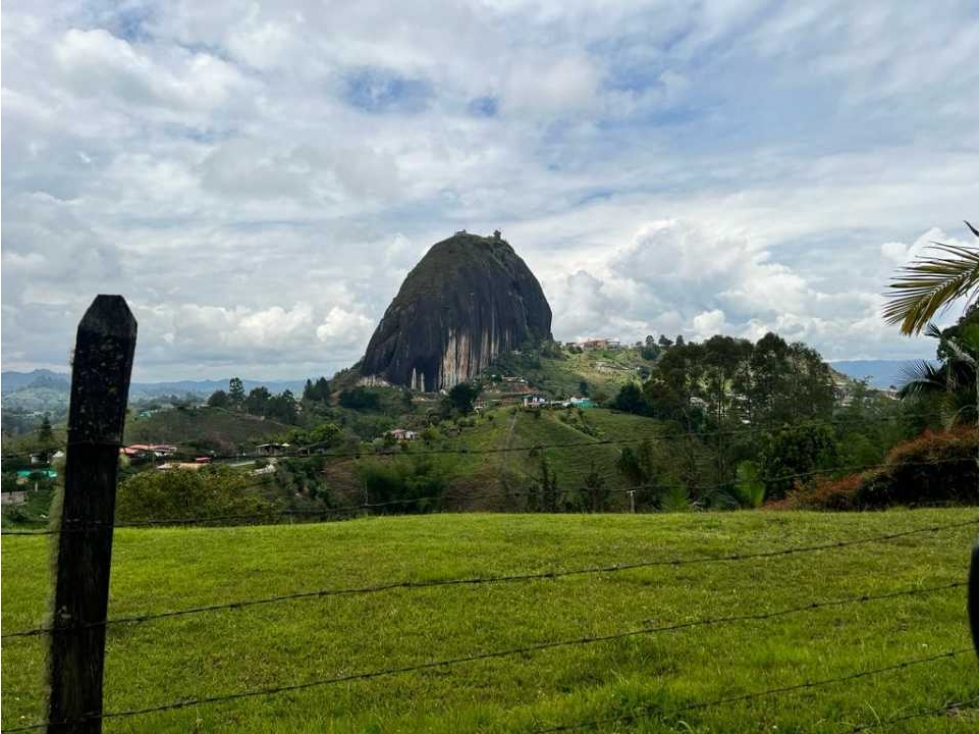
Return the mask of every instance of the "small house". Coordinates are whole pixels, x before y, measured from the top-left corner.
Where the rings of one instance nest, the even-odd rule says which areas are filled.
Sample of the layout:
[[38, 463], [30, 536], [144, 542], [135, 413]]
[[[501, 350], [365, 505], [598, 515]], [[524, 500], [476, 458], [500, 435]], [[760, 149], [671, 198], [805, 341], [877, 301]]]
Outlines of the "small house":
[[523, 400], [523, 406], [527, 408], [534, 408], [534, 409], [546, 406], [548, 403], [548, 399], [544, 396], [537, 394], [532, 394], [524, 397]]
[[418, 436], [417, 432], [407, 429], [397, 428], [389, 431], [388, 434], [398, 441], [407, 441], [416, 440]]
[[281, 454], [288, 450], [291, 444], [286, 443], [281, 443], [271, 442], [269, 443], [261, 444], [256, 447], [262, 456], [276, 456]]

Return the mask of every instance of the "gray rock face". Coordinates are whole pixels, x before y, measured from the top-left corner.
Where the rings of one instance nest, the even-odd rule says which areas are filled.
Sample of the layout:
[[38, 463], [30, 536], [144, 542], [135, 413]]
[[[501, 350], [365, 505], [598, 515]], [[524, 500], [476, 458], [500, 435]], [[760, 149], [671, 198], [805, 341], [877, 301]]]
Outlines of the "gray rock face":
[[536, 344], [551, 338], [551, 311], [538, 281], [528, 267], [505, 240], [459, 233], [450, 238], [435, 244], [408, 275], [371, 338], [361, 366], [361, 373], [371, 382], [382, 382], [430, 392], [450, 387], [474, 378], [499, 355], [529, 342]]

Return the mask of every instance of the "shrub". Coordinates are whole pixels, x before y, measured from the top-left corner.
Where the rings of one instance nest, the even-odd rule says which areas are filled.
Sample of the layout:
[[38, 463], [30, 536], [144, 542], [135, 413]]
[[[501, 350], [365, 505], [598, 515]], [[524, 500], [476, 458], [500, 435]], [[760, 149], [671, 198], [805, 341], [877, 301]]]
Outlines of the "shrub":
[[979, 504], [979, 473], [976, 462], [979, 434], [975, 428], [959, 428], [948, 432], [926, 431], [918, 437], [897, 445], [888, 454], [881, 468], [840, 478], [823, 478], [795, 488], [781, 505], [788, 508], [805, 508], [834, 510], [879, 509], [895, 505], [912, 505], [946, 503], [961, 504]]
[[410, 458], [401, 458], [387, 462], [364, 462], [359, 464], [356, 470], [367, 494], [368, 502], [372, 504], [391, 503], [386, 507], [376, 507], [374, 511], [398, 513], [422, 513], [439, 509], [448, 486], [447, 478], [443, 469], [430, 458], [416, 455]]
[[377, 392], [368, 389], [364, 387], [356, 387], [349, 390], [345, 390], [340, 394], [339, 403], [342, 407], [355, 410], [367, 410], [365, 411], [378, 410], [380, 407], [380, 397]]
[[197, 470], [178, 469], [166, 472], [150, 470], [134, 475], [119, 485], [117, 494], [116, 515], [118, 520], [127, 522], [178, 518], [204, 518], [229, 515], [254, 515], [256, 520], [271, 519], [277, 511], [277, 506], [253, 490], [245, 476], [234, 472], [226, 466], [215, 465]]

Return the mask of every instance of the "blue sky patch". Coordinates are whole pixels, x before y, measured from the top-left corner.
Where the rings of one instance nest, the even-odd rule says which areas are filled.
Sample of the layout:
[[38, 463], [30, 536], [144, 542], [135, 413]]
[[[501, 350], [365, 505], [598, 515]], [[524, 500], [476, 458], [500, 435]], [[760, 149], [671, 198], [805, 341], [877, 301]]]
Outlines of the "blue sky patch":
[[433, 91], [430, 84], [424, 80], [400, 76], [393, 71], [371, 67], [356, 70], [348, 74], [344, 80], [343, 98], [350, 104], [370, 113], [398, 112], [403, 113], [419, 113], [426, 109], [433, 95]]

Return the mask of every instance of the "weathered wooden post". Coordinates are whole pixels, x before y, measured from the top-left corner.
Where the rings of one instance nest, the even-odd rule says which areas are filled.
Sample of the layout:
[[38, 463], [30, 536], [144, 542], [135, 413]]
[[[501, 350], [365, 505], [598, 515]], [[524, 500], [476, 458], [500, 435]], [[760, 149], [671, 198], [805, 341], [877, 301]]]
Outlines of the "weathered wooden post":
[[968, 605], [970, 625], [974, 645], [978, 658], [979, 656], [979, 542], [977, 542], [973, 548], [969, 580], [968, 595]]
[[101, 731], [102, 691], [108, 597], [117, 469], [124, 425], [137, 330], [136, 321], [122, 296], [98, 295], [79, 323], [73, 361], [64, 488], [57, 556], [56, 581], [49, 660], [49, 731], [61, 734], [97, 734]]

